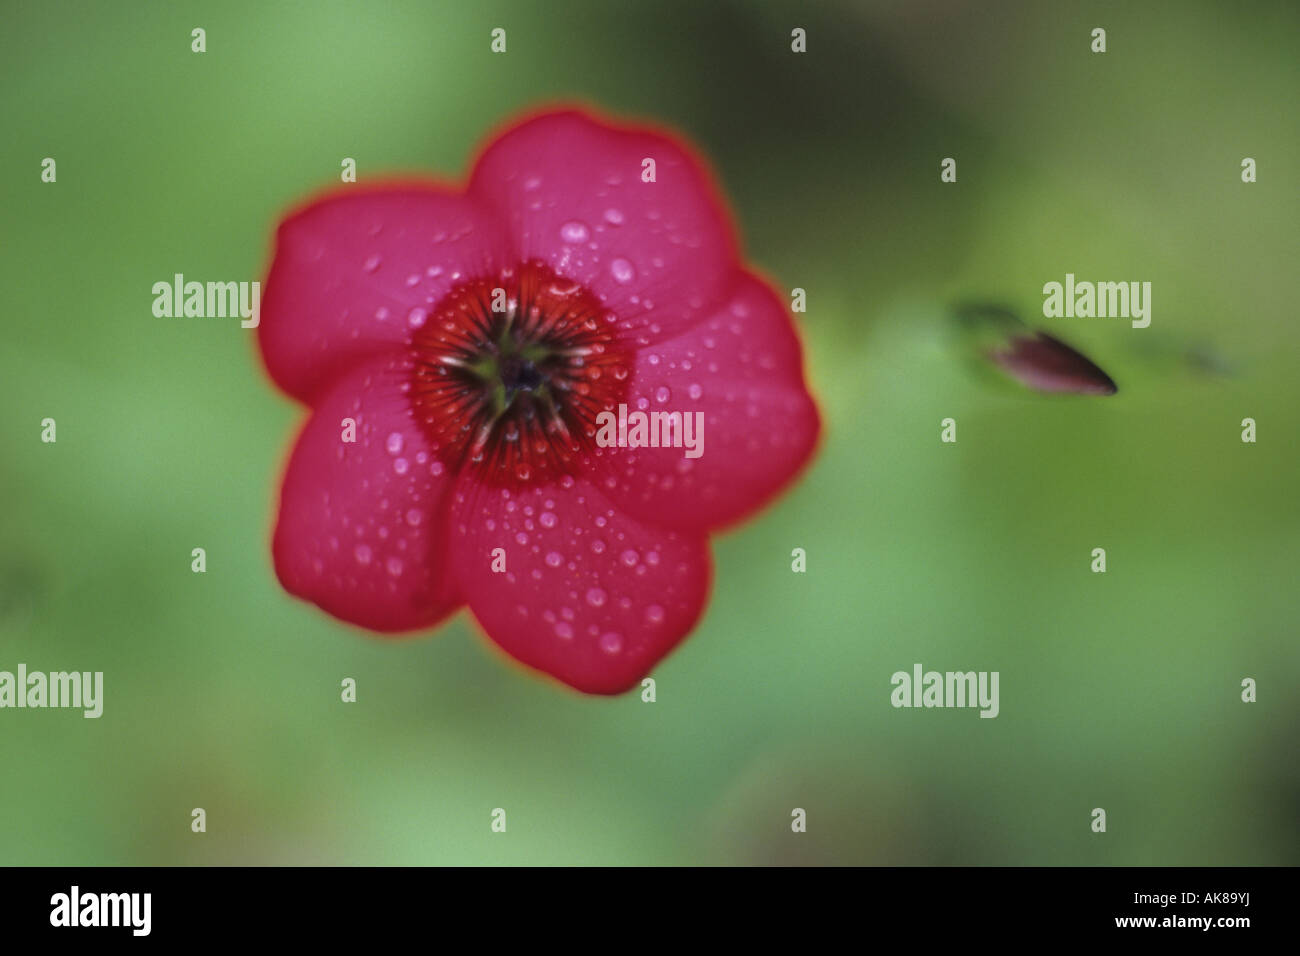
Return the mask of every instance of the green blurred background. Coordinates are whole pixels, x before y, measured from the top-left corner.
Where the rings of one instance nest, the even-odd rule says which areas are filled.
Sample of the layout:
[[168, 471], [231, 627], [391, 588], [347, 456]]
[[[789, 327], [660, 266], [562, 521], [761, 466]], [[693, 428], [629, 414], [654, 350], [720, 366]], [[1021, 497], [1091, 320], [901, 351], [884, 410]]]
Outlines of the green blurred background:
[[[1294, 3], [517, 3], [6, 3], [0, 61], [3, 119], [0, 476], [0, 669], [105, 671], [105, 713], [0, 710], [0, 864], [462, 863], [1294, 864], [1300, 856], [1296, 620], [1297, 450], [1297, 27]], [[804, 482], [754, 521], [716, 541], [716, 590], [701, 626], [656, 672], [659, 700], [584, 698], [504, 664], [462, 615], [433, 635], [393, 643], [370, 639], [282, 592], [269, 565], [268, 540], [280, 463], [304, 411], [273, 390], [237, 320], [154, 319], [150, 286], [179, 272], [197, 280], [261, 280], [280, 211], [338, 177], [342, 157], [355, 157], [360, 179], [400, 170], [460, 177], [486, 134], [518, 111], [569, 98], [679, 128], [710, 157], [735, 210], [749, 256], [782, 287], [808, 290], [805, 343], [828, 434]], [[991, 389], [970, 374], [944, 333], [944, 307], [971, 297], [1005, 304], [1082, 349], [1119, 382], [1117, 397], [1091, 400]], [[1041, 320], [1041, 285], [1072, 271], [1081, 279], [1152, 281], [1152, 327], [1105, 319]], [[929, 670], [999, 670], [1002, 714], [891, 708], [889, 676], [919, 661]], [[1109, 573], [1089, 573], [1091, 548], [1107, 548]], [[489, 30], [507, 28], [508, 53], [489, 53]], [[940, 444], [939, 421], [958, 419], [958, 444]], [[958, 159], [958, 183], [940, 184], [940, 159]], [[1241, 678], [1259, 680], [1259, 703], [1240, 702]], [[808, 53], [790, 53], [791, 27], [808, 30]], [[807, 548], [808, 573], [790, 573], [791, 548]], [[191, 548], [207, 548], [207, 574], [190, 573]], [[808, 810], [808, 833], [790, 833], [791, 808]], [[1244, 156], [1258, 160], [1258, 184], [1239, 181]], [[42, 418], [57, 419], [58, 444], [40, 443]], [[342, 678], [358, 680], [358, 703], [340, 703]], [[190, 833], [192, 807], [206, 808], [208, 833]], [[1107, 809], [1108, 833], [1090, 832], [1091, 808]], [[1088, 51], [1095, 26], [1108, 30], [1108, 53]], [[1258, 444], [1240, 442], [1246, 416], [1258, 420]], [[494, 807], [507, 809], [508, 833], [489, 830]], [[57, 159], [57, 184], [39, 180], [45, 156]], [[207, 30], [207, 53], [190, 52], [192, 28]], [[1186, 357], [1211, 353], [1224, 375]]]

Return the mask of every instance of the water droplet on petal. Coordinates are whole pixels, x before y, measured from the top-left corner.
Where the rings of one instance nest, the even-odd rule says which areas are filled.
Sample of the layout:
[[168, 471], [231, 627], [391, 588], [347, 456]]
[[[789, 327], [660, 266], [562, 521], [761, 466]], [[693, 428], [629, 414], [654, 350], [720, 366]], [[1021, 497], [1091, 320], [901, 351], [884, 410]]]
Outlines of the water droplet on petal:
[[668, 402], [671, 397], [671, 392], [669, 388], [665, 386], [659, 386], [654, 393], [654, 398], [657, 403], [662, 404]]
[[620, 634], [613, 632], [607, 632], [600, 637], [599, 644], [601, 650], [611, 655], [617, 654], [622, 650], [623, 644], [623, 640]]
[[621, 225], [625, 219], [622, 212], [615, 208], [609, 208], [604, 213], [604, 220], [611, 225]]
[[625, 284], [633, 280], [636, 274], [635, 269], [631, 262], [624, 258], [617, 258], [612, 261], [610, 267], [610, 271], [613, 278], [621, 284]]
[[557, 518], [555, 514], [548, 511], [541, 514], [538, 519], [542, 526], [548, 528], [554, 528], [557, 522]]
[[382, 260], [379, 255], [372, 255], [364, 261], [364, 270], [368, 273], [375, 273], [381, 264]]
[[403, 436], [398, 432], [393, 432], [388, 435], [386, 442], [386, 449], [390, 455], [396, 455], [400, 453], [403, 447]]
[[586, 602], [593, 607], [600, 607], [605, 603], [607, 595], [604, 590], [597, 588], [591, 588], [586, 593]]
[[546, 555], [545, 560], [548, 566], [553, 567], [558, 567], [563, 561], [563, 557], [559, 552], [551, 551]]
[[562, 241], [571, 244], [579, 244], [586, 241], [589, 237], [589, 230], [587, 225], [583, 222], [574, 220], [564, 223], [561, 228], [560, 233]]
[[358, 563], [364, 565], [368, 565], [372, 558], [372, 550], [368, 545], [357, 545], [354, 551], [354, 556]]
[[660, 605], [652, 604], [647, 607], [645, 611], [645, 616], [647, 621], [654, 624], [660, 623], [664, 620], [665, 614], [664, 610]]
[[400, 576], [403, 570], [403, 563], [401, 559], [396, 557], [390, 557], [386, 562], [386, 568], [389, 574], [395, 577]]

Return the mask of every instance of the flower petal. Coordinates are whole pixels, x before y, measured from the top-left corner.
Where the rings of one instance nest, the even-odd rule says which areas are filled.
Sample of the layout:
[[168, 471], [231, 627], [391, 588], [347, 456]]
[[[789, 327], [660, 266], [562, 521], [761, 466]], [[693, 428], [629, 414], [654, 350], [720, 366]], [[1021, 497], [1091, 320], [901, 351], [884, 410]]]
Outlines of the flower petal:
[[[712, 571], [705, 537], [662, 530], [640, 523], [617, 511], [599, 491], [585, 481], [566, 478], [556, 484], [510, 492], [478, 486], [469, 478], [457, 485], [450, 522], [451, 551], [463, 594], [488, 636], [514, 658], [584, 692], [614, 694], [632, 687], [693, 628], [705, 604]], [[504, 551], [505, 571], [493, 572], [494, 550]]]
[[[544, 114], [520, 124], [495, 140], [478, 160], [471, 178], [470, 193], [496, 209], [511, 230], [512, 243], [524, 258], [538, 258], [560, 273], [583, 284], [617, 315], [622, 329], [655, 341], [687, 328], [724, 295], [737, 264], [730, 220], [707, 173], [683, 146], [652, 130], [612, 127], [575, 111]], [[643, 160], [655, 161], [655, 182], [642, 181]]]
[[[406, 358], [395, 356], [370, 360], [332, 386], [300, 434], [284, 477], [273, 550], [277, 574], [285, 588], [337, 617], [374, 630], [390, 632], [431, 626], [461, 604], [446, 568], [445, 496], [453, 481], [428, 450], [425, 439], [411, 417], [402, 387], [410, 373]], [[355, 421], [355, 442], [345, 441], [346, 418]]]
[[820, 417], [803, 378], [801, 348], [786, 307], [769, 286], [751, 274], [742, 274], [725, 305], [686, 333], [640, 352], [632, 376], [627, 412], [702, 414], [700, 457], [688, 458], [684, 447], [636, 448], [603, 448], [594, 457], [605, 476], [595, 481], [618, 507], [650, 523], [681, 529], [712, 529], [735, 522], [758, 508], [789, 483], [809, 459], [820, 432]]
[[263, 296], [258, 340], [270, 375], [286, 392], [308, 403], [338, 376], [363, 359], [408, 342], [413, 328], [423, 322], [428, 311], [459, 279], [496, 270], [513, 259], [496, 217], [472, 200], [429, 183], [396, 183], [385, 186], [345, 188], [315, 201], [288, 217], [279, 228], [275, 253]]

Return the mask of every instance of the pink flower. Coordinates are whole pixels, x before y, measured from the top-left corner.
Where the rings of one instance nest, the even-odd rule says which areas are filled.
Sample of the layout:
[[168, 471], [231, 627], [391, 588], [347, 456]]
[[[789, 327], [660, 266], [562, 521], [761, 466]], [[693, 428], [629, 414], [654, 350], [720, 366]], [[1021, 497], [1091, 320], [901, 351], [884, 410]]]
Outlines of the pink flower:
[[[819, 431], [818, 412], [804, 384], [799, 343], [782, 300], [740, 262], [730, 223], [705, 171], [685, 146], [658, 132], [615, 126], [568, 110], [534, 116], [496, 137], [479, 157], [464, 191], [425, 181], [344, 187], [297, 210], [282, 222], [262, 304], [259, 342], [269, 373], [281, 388], [313, 409], [286, 466], [273, 545], [275, 565], [284, 588], [344, 620], [382, 633], [426, 629], [466, 604], [491, 639], [515, 659], [588, 693], [619, 693], [633, 686], [692, 629], [704, 608], [712, 572], [706, 535], [753, 512], [788, 484], [810, 457]], [[686, 458], [682, 447], [608, 447], [598, 441], [598, 414], [626, 409], [703, 414], [703, 454]]]

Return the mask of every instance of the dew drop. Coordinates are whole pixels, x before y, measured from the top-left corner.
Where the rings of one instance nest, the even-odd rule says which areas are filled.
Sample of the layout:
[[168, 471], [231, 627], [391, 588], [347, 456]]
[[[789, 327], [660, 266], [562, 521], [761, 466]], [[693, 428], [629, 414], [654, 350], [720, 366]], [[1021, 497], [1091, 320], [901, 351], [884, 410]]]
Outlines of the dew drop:
[[657, 403], [662, 404], [668, 402], [671, 397], [671, 392], [669, 388], [665, 386], [659, 386], [654, 393], [654, 399]]
[[570, 624], [561, 620], [555, 625], [554, 629], [557, 636], [566, 640], [572, 639], [573, 635], [573, 630]]
[[559, 552], [551, 551], [546, 555], [545, 560], [548, 566], [553, 567], [558, 567], [563, 561], [563, 557]]
[[654, 624], [660, 623], [664, 620], [665, 614], [664, 610], [660, 605], [652, 604], [647, 607], [645, 611], [645, 616], [647, 621]]
[[372, 556], [372, 550], [368, 545], [357, 545], [354, 551], [354, 556], [358, 564], [367, 565], [371, 562]]
[[631, 262], [624, 258], [616, 258], [611, 262], [610, 269], [612, 277], [621, 284], [625, 284], [633, 280], [636, 274], [635, 269]]
[[396, 458], [393, 463], [393, 469], [396, 474], [401, 475], [406, 474], [409, 468], [409, 462], [404, 458]]
[[604, 652], [612, 655], [617, 654], [622, 650], [623, 644], [623, 640], [620, 634], [613, 632], [607, 632], [600, 637], [599, 642], [600, 649]]
[[364, 261], [364, 270], [368, 273], [374, 273], [379, 267], [382, 261], [381, 257], [378, 255], [372, 255]]
[[569, 244], [579, 244], [585, 242], [589, 237], [589, 229], [587, 225], [580, 221], [575, 220], [567, 222], [561, 226], [560, 232], [561, 240]]
[[393, 432], [388, 435], [386, 442], [386, 449], [390, 455], [398, 455], [402, 451], [403, 445], [403, 436], [398, 432]]
[[396, 557], [389, 557], [386, 562], [386, 569], [390, 575], [395, 577], [400, 576], [403, 570], [403, 563], [401, 559]]
[[548, 528], [554, 528], [557, 522], [557, 516], [553, 513], [548, 511], [542, 513], [538, 519], [542, 526]]
[[621, 559], [624, 564], [629, 567], [636, 565], [639, 559], [638, 553], [635, 550], [629, 549], [622, 552]]
[[604, 213], [604, 220], [611, 225], [617, 226], [622, 224], [624, 220], [624, 216], [622, 212], [615, 208], [609, 208]]
[[605, 603], [607, 595], [605, 591], [599, 588], [591, 588], [586, 593], [586, 602], [593, 607], [601, 607]]

